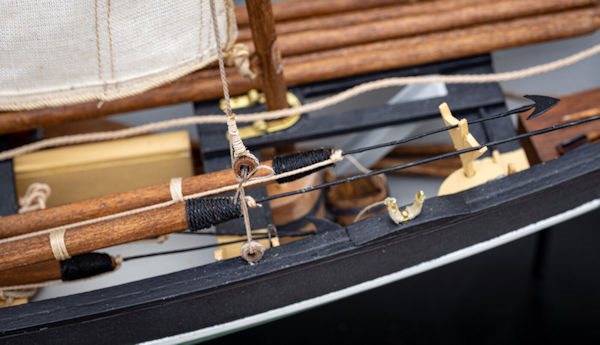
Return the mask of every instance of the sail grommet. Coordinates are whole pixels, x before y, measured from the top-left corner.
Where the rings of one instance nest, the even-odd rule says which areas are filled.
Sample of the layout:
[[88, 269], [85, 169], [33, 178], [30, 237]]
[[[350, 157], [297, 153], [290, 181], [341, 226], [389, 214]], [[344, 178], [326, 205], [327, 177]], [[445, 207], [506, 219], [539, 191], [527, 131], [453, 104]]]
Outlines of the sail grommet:
[[250, 241], [252, 242], [247, 242], [242, 246], [240, 250], [241, 256], [244, 260], [251, 264], [254, 264], [261, 260], [263, 256], [266, 249], [261, 243], [254, 241]]

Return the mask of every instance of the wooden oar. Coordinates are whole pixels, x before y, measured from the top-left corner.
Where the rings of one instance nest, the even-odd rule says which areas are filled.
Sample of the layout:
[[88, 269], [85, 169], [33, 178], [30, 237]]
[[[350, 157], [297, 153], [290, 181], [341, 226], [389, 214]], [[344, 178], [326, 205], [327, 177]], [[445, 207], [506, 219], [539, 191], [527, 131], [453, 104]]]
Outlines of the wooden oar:
[[[172, 199], [168, 182], [163, 184], [151, 186], [72, 203], [31, 212], [0, 217], [0, 238], [6, 238], [82, 221], [168, 201]], [[221, 171], [183, 178], [182, 183], [182, 191], [184, 195], [199, 193], [238, 183], [231, 169], [221, 170]], [[259, 170], [256, 176], [262, 176], [266, 174], [265, 170]], [[272, 166], [272, 161], [265, 161], [260, 164]]]
[[[188, 228], [184, 203], [180, 202], [173, 205], [145, 212], [69, 229], [65, 231], [64, 238], [65, 248], [71, 256], [90, 252], [102, 248], [168, 234]], [[0, 271], [6, 270], [55, 259], [52, 249], [49, 234], [44, 234], [4, 243], [0, 243]]]
[[528, 16], [563, 10], [570, 8], [584, 6], [596, 3], [596, 0], [548, 0], [535, 2], [514, 0], [512, 1], [501, 1], [433, 13], [429, 13], [407, 17], [382, 20], [351, 25], [343, 28], [338, 27], [329, 29], [311, 30], [284, 35], [280, 35], [278, 42], [283, 56], [288, 56], [305, 54], [317, 51], [330, 50], [389, 39], [412, 36], [464, 27], [493, 23]]
[[[488, 0], [438, 0], [436, 1], [427, 1], [407, 4], [403, 3], [396, 4], [383, 7], [376, 7], [369, 9], [363, 9], [349, 12], [337, 13], [324, 16], [314, 16], [276, 23], [276, 32], [281, 36], [286, 34], [311, 30], [317, 30], [339, 28], [357, 24], [407, 16], [418, 15], [426, 13], [437, 13], [475, 4], [488, 3]], [[240, 27], [238, 31], [238, 41], [250, 41], [252, 36], [251, 31], [248, 27]]]
[[105, 253], [88, 253], [90, 254], [80, 255], [64, 261], [50, 260], [20, 267], [13, 269], [0, 271], [0, 288], [14, 286], [40, 283], [54, 280], [71, 281], [90, 277], [111, 271], [117, 268], [120, 264], [117, 258]]
[[[301, 1], [284, 1], [273, 5], [274, 19], [280, 21], [315, 16], [351, 11], [399, 3], [407, 3], [412, 0], [362, 0], [358, 1], [354, 0], [317, 0], [309, 1], [303, 0]], [[237, 7], [235, 11], [237, 23], [240, 26], [249, 25], [249, 20], [248, 13], [245, 7]]]

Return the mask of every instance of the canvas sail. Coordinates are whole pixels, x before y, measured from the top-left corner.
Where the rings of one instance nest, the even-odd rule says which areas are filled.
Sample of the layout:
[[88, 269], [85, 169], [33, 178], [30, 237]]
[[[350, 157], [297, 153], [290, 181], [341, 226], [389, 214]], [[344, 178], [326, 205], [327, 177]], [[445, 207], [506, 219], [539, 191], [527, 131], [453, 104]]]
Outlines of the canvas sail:
[[[90, 101], [106, 101], [133, 95], [171, 81], [205, 66], [216, 59], [216, 46], [210, 12], [209, 0], [172, 0], [122, 1], [100, 0], [57, 0], [47, 1], [25, 0], [20, 1], [0, 0], [0, 110], [18, 110], [61, 105]], [[223, 50], [232, 46], [237, 34], [232, 1], [215, 1]]]

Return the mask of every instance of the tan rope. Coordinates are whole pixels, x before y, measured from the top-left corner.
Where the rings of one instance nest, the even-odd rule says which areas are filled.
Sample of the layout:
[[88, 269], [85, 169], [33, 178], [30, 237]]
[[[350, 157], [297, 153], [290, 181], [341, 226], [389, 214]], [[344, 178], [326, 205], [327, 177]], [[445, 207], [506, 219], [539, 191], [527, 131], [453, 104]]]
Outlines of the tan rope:
[[244, 44], [240, 43], [236, 43], [232, 48], [225, 53], [225, 64], [229, 66], [235, 66], [240, 74], [245, 77], [251, 79], [256, 79], [256, 73], [251, 70], [250, 61], [250, 52], [248, 46]]
[[355, 223], [361, 219], [362, 219], [365, 214], [369, 211], [376, 207], [383, 205], [386, 205], [386, 203], [389, 198], [385, 198], [384, 200], [378, 201], [371, 204], [365, 207], [359, 212], [355, 218], [354, 217], [353, 223]]
[[46, 202], [51, 193], [51, 189], [50, 186], [44, 183], [33, 183], [29, 185], [24, 196], [19, 198], [19, 207], [18, 213], [24, 213], [38, 210], [46, 208]]
[[170, 193], [171, 197], [174, 202], [183, 202], [184, 198], [182, 188], [182, 178], [180, 177], [175, 177], [177, 178], [172, 178], [169, 185]]
[[211, 17], [216, 44], [218, 67], [219, 65], [219, 73], [222, 86], [225, 103], [225, 108], [224, 110], [227, 116], [227, 124], [229, 137], [233, 155], [232, 159], [244, 156], [248, 157], [258, 162], [255, 156], [248, 151], [243, 143], [237, 127], [236, 116], [232, 109], [228, 85], [224, 63], [224, 55], [221, 46], [221, 40], [218, 25], [218, 19], [214, 2], [216, 0], [210, 0], [210, 5]]
[[54, 256], [57, 261], [62, 261], [71, 258], [71, 257], [66, 247], [65, 240], [65, 235], [66, 229], [60, 229], [50, 232], [49, 236], [49, 240], [52, 252]]
[[359, 171], [365, 174], [367, 174], [371, 172], [371, 170], [367, 168], [354, 157], [351, 155], [347, 155], [345, 158]]
[[[364, 93], [379, 89], [391, 87], [416, 84], [439, 83], [462, 84], [499, 82], [520, 79], [548, 72], [569, 66], [600, 53], [600, 43], [590, 48], [564, 58], [547, 63], [515, 71], [499, 73], [464, 75], [435, 75], [389, 78], [361, 84], [335, 95], [297, 107], [272, 111], [260, 112], [240, 115], [236, 117], [237, 122], [253, 122], [261, 120], [270, 120], [282, 118], [301, 113], [306, 113], [332, 106]], [[42, 140], [37, 142], [21, 146], [13, 149], [0, 152], [0, 161], [31, 152], [46, 148], [90, 142], [120, 139], [155, 131], [193, 125], [223, 123], [227, 123], [227, 117], [220, 115], [205, 115], [180, 118], [156, 122], [120, 130], [71, 135]]]
[[[232, 201], [237, 203], [237, 196], [239, 195], [240, 208], [245, 229], [248, 243], [252, 243], [252, 231], [244, 187], [244, 183], [251, 179], [253, 174], [257, 171], [256, 167], [259, 163], [258, 159], [248, 151], [243, 142], [237, 127], [236, 117], [232, 109], [229, 92], [224, 63], [224, 55], [221, 49], [220, 37], [214, 0], [210, 0], [210, 7], [217, 52], [217, 59], [219, 67], [219, 71], [225, 102], [225, 112], [227, 116], [227, 124], [230, 144], [231, 164], [234, 173], [240, 182], [236, 192], [236, 198]], [[249, 158], [253, 164], [250, 168], [252, 171], [242, 168], [238, 171], [235, 164], [241, 157]], [[251, 250], [249, 255], [253, 256], [255, 253]]]

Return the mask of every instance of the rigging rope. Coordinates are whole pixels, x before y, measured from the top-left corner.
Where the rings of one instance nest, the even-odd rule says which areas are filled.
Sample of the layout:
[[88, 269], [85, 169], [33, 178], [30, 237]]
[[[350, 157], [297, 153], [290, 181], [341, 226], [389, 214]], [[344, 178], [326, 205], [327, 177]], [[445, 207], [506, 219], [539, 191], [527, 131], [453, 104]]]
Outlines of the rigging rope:
[[[262, 203], [276, 199], [309, 192], [353, 181], [429, 163], [435, 161], [457, 156], [466, 153], [478, 150], [484, 147], [488, 147], [497, 146], [505, 143], [519, 140], [533, 136], [539, 135], [565, 128], [579, 125], [598, 120], [600, 120], [600, 115], [572, 122], [558, 124], [538, 130], [499, 140], [486, 143], [478, 146], [431, 157], [424, 159], [366, 173], [342, 179], [304, 188], [298, 190], [269, 196], [253, 202], [258, 203]], [[103, 221], [139, 213], [150, 210], [169, 206], [176, 203], [172, 200], [166, 202], [160, 203], [88, 220], [57, 227], [3, 239], [0, 239], [0, 244], [14, 241], [47, 233], [62, 228], [67, 229], [79, 226], [87, 225]], [[343, 155], [341, 150], [336, 150], [331, 155], [330, 159], [321, 162], [283, 173], [270, 176], [257, 178], [244, 183], [244, 186], [249, 186], [304, 173], [325, 166], [333, 164], [341, 160]], [[238, 184], [226, 186], [212, 190], [185, 196], [184, 199], [187, 200], [237, 190]], [[397, 142], [389, 142], [382, 145], [394, 146]], [[372, 148], [379, 148], [381, 145], [377, 145]]]
[[[239, 115], [235, 118], [239, 122], [254, 122], [260, 120], [270, 120], [282, 118], [301, 113], [306, 113], [332, 106], [364, 93], [390, 87], [417, 84], [437, 83], [439, 82], [453, 84], [486, 83], [514, 80], [545, 73], [572, 65], [600, 53], [600, 43], [589, 48], [561, 59], [527, 68], [509, 72], [466, 75], [434, 75], [388, 78], [361, 84], [342, 92], [311, 103], [305, 104], [300, 107]], [[45, 148], [91, 142], [120, 139], [155, 131], [192, 125], [223, 123], [227, 123], [228, 118], [221, 115], [211, 115], [193, 116], [156, 122], [120, 130], [71, 135], [47, 139], [0, 152], [0, 161]]]
[[259, 166], [259, 161], [253, 154], [248, 151], [243, 142], [237, 127], [236, 117], [232, 109], [224, 63], [224, 55], [221, 49], [221, 42], [217, 19], [215, 0], [211, 0], [210, 3], [211, 16], [215, 39], [219, 71], [225, 103], [225, 112], [227, 116], [227, 125], [230, 144], [231, 166], [235, 174], [240, 182], [236, 192], [236, 197], [232, 202], [236, 203], [239, 201], [243, 222], [246, 232], [247, 242], [242, 248], [242, 257], [251, 264], [261, 259], [264, 250], [264, 246], [258, 242], [252, 241], [252, 231], [244, 187], [244, 183], [251, 179]]

